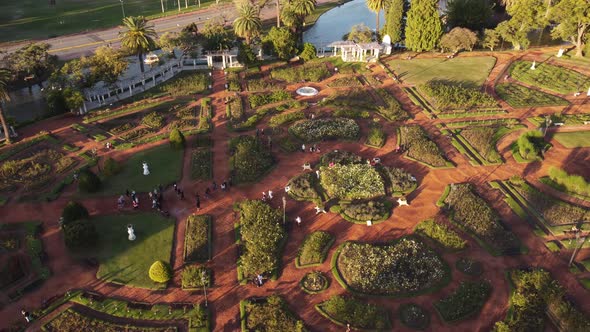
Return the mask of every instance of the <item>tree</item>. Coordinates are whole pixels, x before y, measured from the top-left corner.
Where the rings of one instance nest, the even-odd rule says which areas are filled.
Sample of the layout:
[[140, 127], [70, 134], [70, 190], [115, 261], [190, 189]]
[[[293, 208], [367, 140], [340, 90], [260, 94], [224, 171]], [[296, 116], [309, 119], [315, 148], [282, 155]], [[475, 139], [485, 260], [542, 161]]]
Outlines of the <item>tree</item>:
[[70, 249], [85, 249], [92, 248], [97, 242], [99, 236], [95, 226], [92, 222], [85, 220], [76, 220], [64, 226], [64, 238], [66, 246]]
[[7, 86], [10, 79], [11, 79], [11, 75], [10, 71], [6, 69], [0, 68], [0, 120], [4, 134], [7, 145], [12, 143], [10, 136], [10, 132], [8, 128], [8, 124], [5, 115], [4, 110], [2, 106], [4, 102], [10, 101], [10, 99]]
[[253, 64], [256, 60], [256, 55], [253, 51], [250, 45], [242, 43], [241, 42], [238, 48], [238, 61], [244, 65], [248, 65]]
[[183, 29], [178, 36], [177, 41], [177, 47], [181, 49], [184, 55], [196, 53], [198, 45], [198, 34], [195, 32], [193, 32]]
[[500, 37], [499, 33], [495, 30], [491, 29], [485, 29], [484, 31], [483, 38], [481, 43], [482, 47], [491, 49], [490, 50], [490, 51], [494, 51], [495, 47], [497, 47], [500, 42]]
[[105, 160], [102, 170], [102, 175], [106, 177], [110, 177], [120, 172], [121, 170], [121, 165], [114, 159], [110, 157]]
[[134, 17], [130, 16], [123, 19], [123, 23], [126, 29], [125, 31], [120, 31], [119, 34], [121, 37], [121, 45], [129, 50], [138, 56], [141, 72], [144, 72], [143, 54], [157, 46], [154, 40], [157, 36], [153, 25], [148, 25], [147, 20], [142, 16]]
[[458, 52], [465, 49], [471, 51], [476, 43], [477, 41], [477, 35], [469, 29], [458, 27], [456, 27], [442, 37], [440, 41], [440, 45], [443, 50], [445, 49], [450, 50], [454, 52]]
[[452, 0], [447, 3], [447, 8], [446, 12], [447, 18], [447, 24], [451, 27], [462, 27], [470, 29], [470, 30], [479, 31], [488, 25], [492, 15], [492, 8], [487, 0]]
[[393, 44], [398, 43], [402, 40], [404, 25], [403, 17], [406, 11], [405, 0], [392, 0], [387, 10], [386, 17], [385, 34], [389, 35]]
[[96, 174], [91, 171], [87, 169], [81, 172], [78, 179], [78, 186], [81, 191], [90, 193], [95, 192], [99, 190], [101, 186], [101, 180]]
[[174, 50], [178, 45], [178, 41], [180, 33], [176, 32], [168, 31], [161, 35], [158, 41], [158, 44], [160, 48], [166, 52], [167, 52], [173, 57], [175, 57]]
[[180, 131], [177, 127], [170, 132], [169, 137], [169, 141], [171, 146], [175, 149], [183, 149], [185, 145], [185, 138], [181, 131]]
[[48, 51], [51, 46], [45, 43], [40, 44], [30, 44], [20, 49], [13, 53], [7, 55], [4, 60], [8, 67], [14, 74], [16, 79], [24, 81], [28, 83], [32, 81], [30, 77], [40, 80], [49, 73], [54, 70], [57, 61], [57, 57], [49, 54]]
[[111, 85], [117, 82], [119, 78], [125, 71], [127, 69], [128, 63], [119, 51], [107, 46], [103, 46], [96, 49], [93, 55], [81, 62], [83, 67], [88, 67], [90, 71], [90, 81], [93, 83], [101, 81], [105, 82], [107, 85]]
[[231, 48], [234, 38], [233, 34], [230, 30], [226, 29], [222, 22], [217, 20], [215, 21], [207, 21], [201, 33], [202, 45], [203, 49], [210, 51], [218, 51]]
[[305, 17], [311, 14], [315, 10], [316, 4], [316, 0], [291, 0], [284, 5], [282, 11], [281, 15], [281, 19], [285, 26], [289, 27], [298, 37], [298, 38], [302, 37], [302, 26], [305, 20]]
[[551, 34], [554, 39], [561, 39], [570, 41], [571, 43], [575, 45], [576, 51], [575, 56], [580, 57], [584, 55], [583, 52], [585, 43], [588, 37], [588, 32], [590, 29], [590, 2], [587, 0], [561, 0], [558, 4], [551, 9], [549, 18], [558, 24], [552, 30]]
[[435, 0], [413, 0], [408, 12], [406, 30], [405, 28], [406, 40], [406, 47], [411, 50], [419, 52], [432, 50], [436, 47], [443, 32], [443, 26], [438, 11], [438, 2]]
[[246, 1], [243, 1], [236, 4], [238, 11], [238, 17], [234, 20], [233, 24], [234, 30], [237, 36], [245, 38], [246, 44], [250, 44], [252, 38], [258, 36], [260, 32], [262, 25], [260, 17], [260, 12], [259, 8]]
[[373, 33], [369, 27], [363, 24], [357, 24], [352, 27], [350, 32], [347, 37], [347, 40], [354, 41], [358, 43], [366, 43], [371, 42], [373, 37]]
[[527, 37], [529, 32], [535, 29], [543, 29], [548, 23], [545, 17], [546, 7], [544, 0], [519, 0], [507, 7], [507, 13], [511, 16], [510, 20], [502, 22], [497, 26], [496, 30], [504, 40], [511, 42], [515, 50], [519, 50], [523, 48], [527, 48], [530, 43]]
[[88, 211], [80, 202], [71, 201], [67, 203], [62, 212], [63, 223], [64, 225], [68, 224], [77, 220], [88, 219], [89, 215]]
[[314, 45], [310, 43], [305, 43], [302, 51], [299, 56], [305, 61], [308, 61], [317, 57], [317, 53], [316, 49]]
[[276, 55], [281, 59], [286, 60], [292, 57], [297, 51], [295, 39], [292, 33], [288, 29], [284, 28], [280, 28], [272, 27], [267, 35], [264, 40], [265, 43], [271, 44]]
[[379, 34], [380, 26], [379, 15], [381, 11], [385, 6], [386, 2], [386, 0], [366, 0], [367, 7], [372, 11], [376, 13], [376, 30], [375, 30], [377, 35]]

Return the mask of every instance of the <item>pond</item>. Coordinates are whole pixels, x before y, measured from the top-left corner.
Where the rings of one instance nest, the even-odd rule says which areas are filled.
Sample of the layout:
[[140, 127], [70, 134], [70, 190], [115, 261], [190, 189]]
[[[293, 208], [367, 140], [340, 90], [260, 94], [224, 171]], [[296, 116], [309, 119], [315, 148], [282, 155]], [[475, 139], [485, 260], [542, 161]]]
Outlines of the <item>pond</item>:
[[[342, 40], [342, 36], [350, 31], [353, 25], [362, 23], [374, 30], [376, 26], [376, 17], [374, 12], [370, 11], [366, 5], [366, 0], [353, 0], [330, 10], [321, 15], [314, 25], [303, 33], [303, 38], [304, 42], [308, 42], [317, 46], [321, 46], [335, 41]], [[383, 11], [380, 12], [380, 24], [382, 28], [385, 22]]]

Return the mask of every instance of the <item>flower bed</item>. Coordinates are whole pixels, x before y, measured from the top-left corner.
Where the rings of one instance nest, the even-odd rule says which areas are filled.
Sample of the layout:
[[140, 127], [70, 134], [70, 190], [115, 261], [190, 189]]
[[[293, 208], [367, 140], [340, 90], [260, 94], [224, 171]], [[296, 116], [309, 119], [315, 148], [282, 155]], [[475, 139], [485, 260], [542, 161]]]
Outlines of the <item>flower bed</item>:
[[371, 123], [365, 144], [369, 146], [378, 148], [382, 147], [385, 143], [386, 139], [386, 135], [381, 126], [382, 125], [376, 124], [378, 123], [373, 123], [372, 125]]
[[355, 88], [357, 89], [340, 90], [328, 97], [326, 100], [322, 101], [322, 104], [325, 105], [337, 106], [355, 108], [367, 110], [374, 110], [376, 107], [376, 102], [371, 93], [367, 90], [359, 88]]
[[226, 75], [226, 80], [228, 84], [229, 91], [235, 92], [239, 92], [242, 91], [239, 76], [240, 75], [236, 72], [228, 72], [227, 77]]
[[555, 96], [517, 84], [511, 84], [507, 83], [505, 84], [498, 84], [495, 89], [499, 97], [506, 101], [511, 106], [516, 108], [523, 107], [554, 106], [569, 105], [568, 101], [559, 97]]
[[342, 108], [333, 112], [333, 115], [337, 117], [349, 118], [354, 119], [366, 119], [370, 117], [370, 113], [368, 111], [360, 110], [352, 108]]
[[432, 292], [445, 285], [449, 280], [449, 272], [446, 263], [431, 249], [422, 242], [414, 238], [405, 237], [391, 243], [383, 245], [377, 245], [365, 243], [345, 242], [333, 258], [333, 273], [342, 286], [352, 292], [367, 295], [398, 296], [410, 296]]
[[288, 195], [293, 198], [300, 201], [309, 201], [316, 202], [322, 200], [320, 195], [318, 191], [318, 185], [319, 185], [317, 177], [314, 173], [303, 173], [290, 179], [287, 185], [290, 189]]
[[579, 91], [581, 87], [587, 87], [590, 83], [590, 78], [576, 71], [562, 67], [557, 66], [546, 63], [541, 63], [537, 65], [535, 70], [530, 70], [532, 63], [528, 61], [514, 61], [509, 70], [512, 78], [530, 85], [538, 87], [564, 94], [574, 93]]
[[211, 270], [204, 266], [200, 266], [190, 265], [192, 266], [187, 266], [183, 269], [181, 279], [181, 286], [183, 290], [201, 290], [204, 288], [202, 287], [209, 288], [212, 286], [212, 281]]
[[315, 272], [310, 272], [305, 275], [300, 282], [301, 289], [305, 292], [309, 294], [316, 294], [321, 292], [328, 288], [329, 284], [328, 280], [322, 273], [318, 271], [313, 271]]
[[247, 80], [247, 91], [259, 91], [272, 90], [270, 91], [279, 90], [284, 90], [285, 86], [282, 84], [277, 84], [277, 83], [265, 78], [260, 78], [256, 79], [252, 78]]
[[441, 317], [446, 322], [452, 322], [469, 318], [477, 314], [481, 309], [489, 297], [492, 288], [489, 282], [485, 281], [480, 281], [474, 282], [469, 281], [465, 282], [462, 282], [456, 290], [449, 296], [435, 302], [434, 306]]
[[460, 250], [465, 248], [468, 242], [464, 240], [456, 232], [444, 224], [438, 223], [433, 220], [426, 220], [421, 222], [415, 227], [414, 231], [418, 234], [424, 236], [433, 240], [437, 244], [445, 248], [453, 250]]
[[184, 261], [187, 262], [196, 262], [194, 261], [202, 262], [210, 260], [212, 255], [211, 244], [211, 216], [207, 215], [190, 215], [186, 221], [186, 225], [184, 247]]
[[354, 299], [349, 297], [334, 296], [329, 299], [315, 306], [316, 310], [322, 315], [334, 323], [343, 326], [350, 324], [350, 327], [357, 329], [382, 330], [386, 330], [391, 329], [391, 324], [387, 312], [381, 307]]
[[289, 99], [291, 98], [291, 94], [285, 90], [278, 90], [270, 93], [258, 94], [249, 95], [248, 100], [249, 104], [252, 109], [268, 104], [274, 103]]
[[391, 216], [392, 204], [391, 202], [384, 200], [372, 200], [370, 201], [354, 201], [350, 202], [346, 201], [341, 201], [339, 205], [335, 205], [330, 208], [330, 212], [339, 213], [346, 220], [355, 223], [362, 224], [366, 224], [369, 219], [374, 224], [387, 220]]
[[406, 195], [412, 192], [416, 189], [418, 184], [416, 178], [411, 174], [403, 169], [385, 166], [382, 166], [377, 168], [377, 169], [382, 176], [385, 181], [386, 186], [389, 193], [394, 197]]
[[275, 128], [280, 126], [284, 124], [286, 124], [300, 120], [304, 119], [305, 115], [303, 111], [302, 110], [293, 111], [293, 112], [277, 114], [272, 116], [269, 121], [269, 126]]
[[425, 330], [430, 324], [430, 313], [420, 306], [412, 303], [407, 304], [402, 304], [399, 309], [399, 316], [402, 324], [410, 328], [418, 330]]
[[320, 182], [323, 188], [329, 197], [349, 200], [356, 199], [368, 199], [385, 195], [384, 181], [374, 167], [366, 164], [350, 164], [346, 165], [336, 164], [332, 167], [320, 166]]
[[418, 90], [428, 97], [430, 103], [439, 111], [445, 110], [468, 109], [478, 107], [493, 107], [497, 106], [497, 102], [491, 95], [482, 92], [476, 88], [470, 88], [460, 85], [449, 84], [449, 82], [443, 81], [430, 81], [425, 84], [418, 87]]
[[422, 127], [415, 125], [410, 126], [404, 126], [400, 127], [398, 132], [400, 145], [405, 149], [407, 149], [407, 156], [420, 162], [422, 162], [431, 167], [448, 167], [450, 163], [446, 160], [443, 152], [439, 148], [428, 136]]
[[270, 152], [257, 138], [250, 136], [239, 136], [230, 140], [230, 152], [232, 155], [229, 160], [231, 169], [234, 173], [233, 179], [235, 183], [246, 183], [255, 181], [259, 179], [267, 173], [273, 165], [274, 161]]
[[496, 150], [497, 132], [502, 128], [486, 127], [471, 127], [460, 130], [460, 134], [477, 152], [486, 161], [490, 163], [499, 163], [503, 160], [500, 155]]
[[296, 267], [301, 268], [319, 265], [325, 260], [328, 251], [334, 241], [334, 237], [330, 233], [322, 231], [317, 231], [307, 235], [299, 250], [295, 261]]
[[153, 129], [160, 129], [165, 124], [165, 120], [163, 116], [159, 113], [154, 111], [154, 112], [149, 113], [142, 118], [141, 123], [143, 125]]
[[494, 255], [498, 255], [515, 254], [520, 252], [520, 243], [514, 234], [510, 231], [504, 228], [494, 210], [481, 198], [473, 192], [469, 184], [457, 184], [451, 186], [450, 192], [444, 201], [449, 207], [452, 212], [452, 221], [472, 234], [484, 248]]
[[226, 117], [233, 123], [238, 123], [242, 121], [245, 116], [245, 113], [243, 107], [242, 100], [239, 96], [231, 99], [228, 103], [226, 107]]
[[357, 123], [353, 119], [337, 118], [321, 118], [323, 119], [308, 120], [304, 120], [296, 123], [289, 128], [289, 132], [297, 138], [305, 142], [314, 142], [332, 139], [348, 139], [352, 140], [358, 137], [360, 129]]
[[206, 148], [200, 148], [202, 149], [193, 150], [191, 154], [191, 179], [196, 180], [205, 180], [213, 178], [212, 161], [212, 153], [210, 149]]
[[336, 88], [343, 87], [358, 87], [362, 86], [362, 84], [359, 80], [357, 76], [347, 76], [343, 77], [339, 77], [330, 81], [327, 85], [330, 87]]
[[303, 321], [297, 318], [289, 309], [285, 301], [279, 295], [272, 295], [266, 298], [260, 298], [242, 301], [240, 303], [240, 309], [241, 331], [277, 332], [282, 331], [297, 331], [306, 332]]
[[323, 80], [331, 75], [324, 63], [314, 63], [310, 64], [303, 64], [305, 65], [276, 69], [272, 69], [271, 74], [272, 78], [290, 83], [305, 81], [312, 82], [319, 82]]
[[322, 155], [320, 159], [320, 166], [329, 166], [331, 163], [344, 165], [349, 164], [360, 164], [364, 162], [361, 157], [353, 153], [346, 151], [338, 150], [334, 150], [329, 152]]
[[167, 93], [174, 97], [202, 93], [206, 92], [211, 82], [208, 74], [203, 72], [195, 72], [183, 71], [172, 79], [156, 87], [154, 92], [162, 92]]
[[381, 106], [377, 108], [377, 112], [386, 119], [390, 121], [402, 121], [407, 119], [411, 116], [404, 110], [401, 104], [390, 92], [382, 88], [378, 88], [380, 89], [376, 89], [377, 94], [382, 98], [386, 105], [385, 107]]

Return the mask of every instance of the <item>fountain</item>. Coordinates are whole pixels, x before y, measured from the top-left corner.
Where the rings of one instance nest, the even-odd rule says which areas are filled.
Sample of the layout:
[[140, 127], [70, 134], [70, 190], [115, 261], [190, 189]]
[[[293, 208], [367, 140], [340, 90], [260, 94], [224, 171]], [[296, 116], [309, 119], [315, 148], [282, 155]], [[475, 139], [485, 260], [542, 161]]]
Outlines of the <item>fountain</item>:
[[307, 87], [302, 87], [296, 90], [296, 93], [301, 96], [314, 96], [318, 94], [319, 92], [317, 89], [312, 87], [306, 86]]

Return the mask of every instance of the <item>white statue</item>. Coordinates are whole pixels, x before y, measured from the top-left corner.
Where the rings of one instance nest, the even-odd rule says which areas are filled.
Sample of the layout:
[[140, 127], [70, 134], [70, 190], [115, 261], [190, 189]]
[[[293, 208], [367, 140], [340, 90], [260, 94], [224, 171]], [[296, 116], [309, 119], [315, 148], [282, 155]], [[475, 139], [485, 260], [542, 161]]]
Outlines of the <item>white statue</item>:
[[398, 198], [397, 202], [399, 206], [409, 206], [409, 205], [406, 198], [405, 197], [402, 197]]
[[587, 96], [590, 96], [590, 89], [589, 87], [587, 94]]
[[145, 162], [143, 162], [143, 175], [147, 176], [148, 175], [150, 174], [149, 168], [147, 163]]
[[130, 241], [134, 241], [136, 238], [133, 227], [130, 223], [127, 227], [128, 234], [128, 238]]
[[530, 70], [535, 70], [536, 69], [535, 65], [536, 67], [536, 61], [533, 61], [532, 66], [531, 65]]
[[563, 56], [564, 50], [563, 48], [560, 48], [557, 54], [557, 56], [558, 58]]
[[392, 50], [391, 39], [392, 38], [388, 35], [385, 35], [383, 38], [382, 43], [385, 49], [385, 53], [388, 55], [390, 55]]

